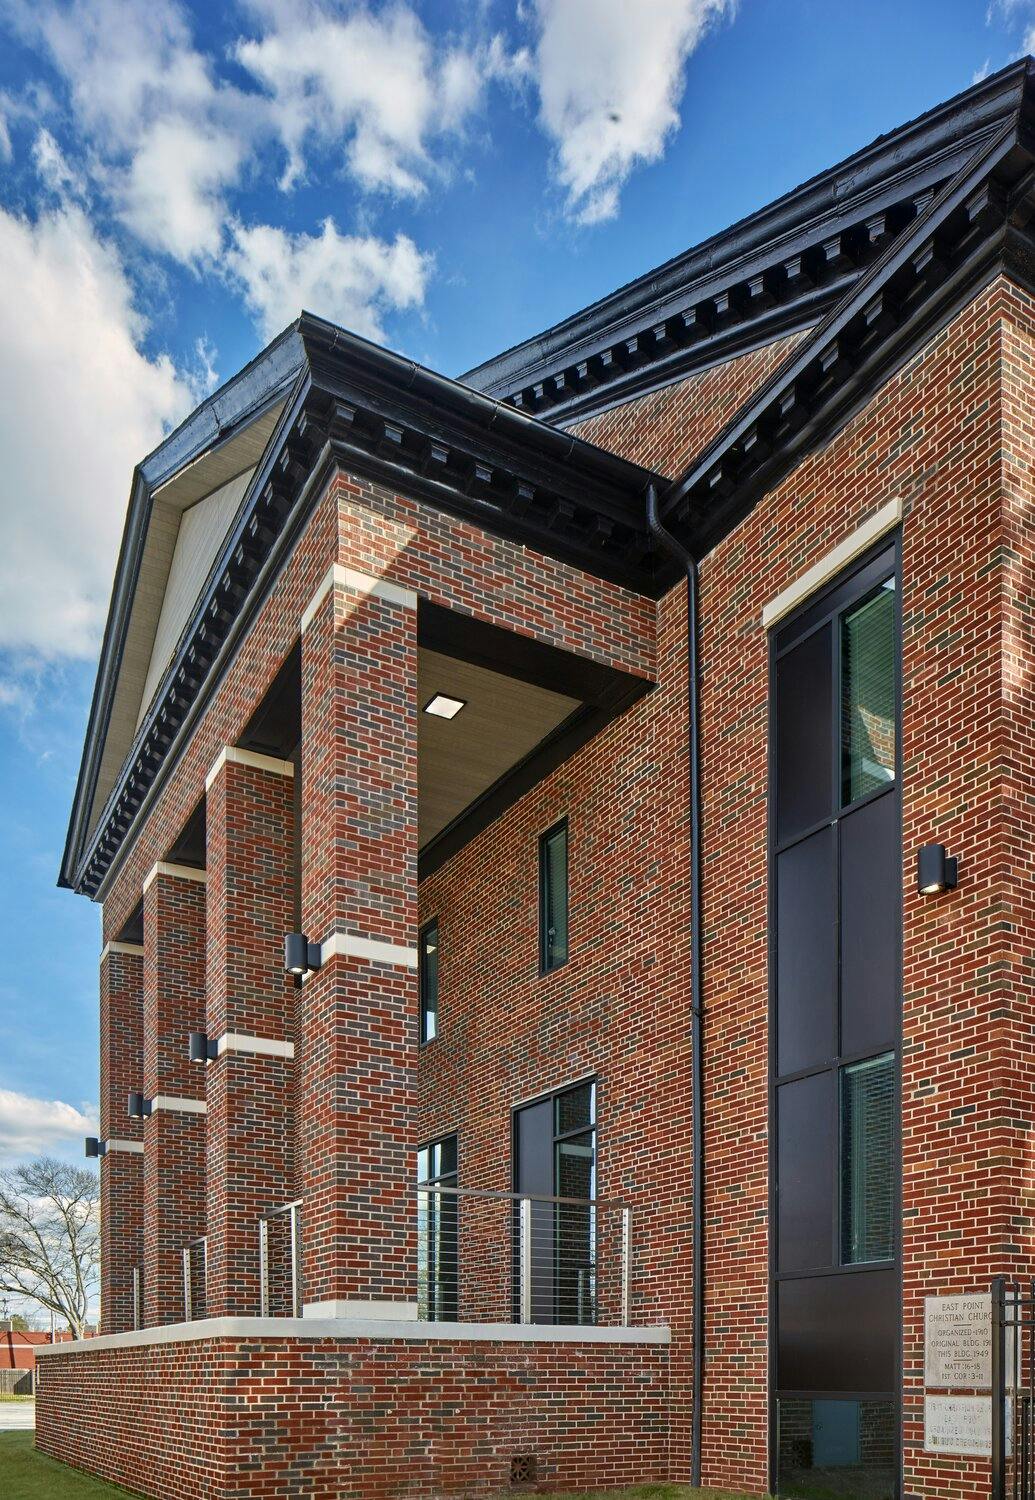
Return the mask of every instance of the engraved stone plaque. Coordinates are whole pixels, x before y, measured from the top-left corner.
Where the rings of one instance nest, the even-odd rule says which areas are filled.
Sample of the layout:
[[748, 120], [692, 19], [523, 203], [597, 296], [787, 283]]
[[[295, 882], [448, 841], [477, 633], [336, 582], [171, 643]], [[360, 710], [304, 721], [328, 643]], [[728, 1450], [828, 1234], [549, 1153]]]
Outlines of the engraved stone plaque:
[[[991, 1398], [987, 1396], [958, 1396], [926, 1395], [925, 1400], [925, 1452], [986, 1457], [991, 1456]], [[1008, 1403], [1007, 1438], [1007, 1453], [1011, 1448], [1009, 1436], [1011, 1428]]]
[[934, 1387], [987, 1389], [991, 1388], [991, 1298], [988, 1293], [945, 1297], [929, 1297], [925, 1299], [925, 1385]]

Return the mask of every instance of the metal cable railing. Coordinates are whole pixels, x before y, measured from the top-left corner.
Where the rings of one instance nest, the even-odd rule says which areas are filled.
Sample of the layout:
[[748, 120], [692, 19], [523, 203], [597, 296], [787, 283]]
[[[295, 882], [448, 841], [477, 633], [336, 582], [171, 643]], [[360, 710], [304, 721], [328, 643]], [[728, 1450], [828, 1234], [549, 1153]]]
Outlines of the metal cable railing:
[[203, 1236], [190, 1243], [181, 1252], [182, 1259], [184, 1318], [187, 1322], [206, 1316], [207, 1262], [207, 1237]]
[[500, 1322], [628, 1325], [632, 1316], [633, 1275], [632, 1210], [628, 1205], [602, 1200], [500, 1192], [423, 1183], [417, 1187], [418, 1221], [418, 1317], [431, 1321]]
[[281, 1316], [302, 1317], [299, 1218], [301, 1199], [271, 1209], [260, 1217], [258, 1224], [260, 1279], [260, 1317]]

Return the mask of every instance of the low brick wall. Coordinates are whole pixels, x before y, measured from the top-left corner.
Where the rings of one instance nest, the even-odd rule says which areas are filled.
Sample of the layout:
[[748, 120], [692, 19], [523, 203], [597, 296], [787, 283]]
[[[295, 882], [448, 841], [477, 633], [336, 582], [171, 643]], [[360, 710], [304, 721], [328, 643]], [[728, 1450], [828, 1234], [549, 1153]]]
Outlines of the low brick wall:
[[536, 1488], [579, 1489], [661, 1481], [667, 1479], [668, 1416], [668, 1348], [665, 1344], [481, 1338], [248, 1336], [220, 1334], [215, 1319], [188, 1341], [161, 1342], [125, 1334], [47, 1355], [38, 1384], [36, 1442], [41, 1451], [159, 1500], [220, 1500], [224, 1497], [410, 1497], [502, 1492], [510, 1488], [512, 1459], [531, 1457]]

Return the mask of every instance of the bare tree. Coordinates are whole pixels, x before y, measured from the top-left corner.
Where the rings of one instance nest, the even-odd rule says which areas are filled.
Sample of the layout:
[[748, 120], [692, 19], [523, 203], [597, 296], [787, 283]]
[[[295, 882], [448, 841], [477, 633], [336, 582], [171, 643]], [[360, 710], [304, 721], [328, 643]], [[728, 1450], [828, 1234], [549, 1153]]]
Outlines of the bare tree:
[[98, 1181], [95, 1173], [43, 1156], [31, 1162], [0, 1172], [0, 1292], [15, 1294], [39, 1305], [69, 1327], [74, 1337], [82, 1337], [88, 1310], [98, 1285], [99, 1247]]

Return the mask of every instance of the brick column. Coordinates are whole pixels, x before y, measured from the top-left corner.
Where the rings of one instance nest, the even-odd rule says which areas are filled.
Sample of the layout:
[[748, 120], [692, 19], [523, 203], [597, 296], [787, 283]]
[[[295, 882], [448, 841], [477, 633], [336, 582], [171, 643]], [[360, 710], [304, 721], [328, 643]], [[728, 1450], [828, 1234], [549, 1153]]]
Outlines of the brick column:
[[417, 1023], [416, 923], [417, 871], [417, 624], [414, 594], [336, 565], [303, 617], [302, 798], [303, 927], [310, 939], [323, 944], [323, 968], [304, 985], [299, 1011], [303, 1278], [306, 1315], [416, 1317], [415, 1130]]
[[144, 1123], [143, 1205], [144, 1215], [144, 1325], [152, 1326], [184, 1320], [182, 1249], [205, 1233], [204, 1162], [205, 1140], [205, 1069], [188, 1061], [188, 1032], [203, 1029], [205, 1009], [205, 872], [181, 866], [157, 864], [148, 877], [144, 890], [143, 1026], [143, 1091], [153, 1110]]
[[142, 990], [143, 946], [113, 941], [102, 950], [100, 968], [100, 1133], [107, 1149], [100, 1161], [101, 1219], [101, 1334], [129, 1331], [134, 1327], [133, 1271], [143, 1260], [142, 1199], [142, 1123], [127, 1116], [127, 1093], [140, 1089], [143, 1075], [142, 1028]]
[[293, 1198], [294, 985], [284, 971], [283, 937], [295, 926], [293, 910], [294, 768], [291, 763], [227, 747], [206, 781], [207, 911], [207, 1033], [219, 1052], [207, 1069], [206, 1187], [207, 1191], [208, 1281], [206, 1308], [208, 1316], [259, 1315], [258, 1217], [266, 1210], [283, 1205]]

